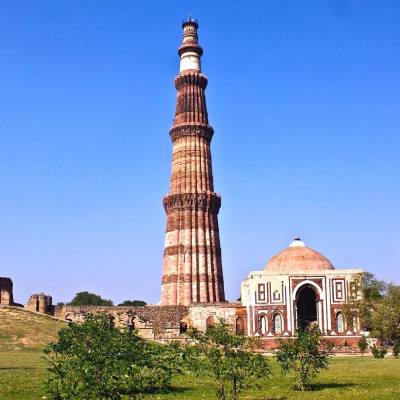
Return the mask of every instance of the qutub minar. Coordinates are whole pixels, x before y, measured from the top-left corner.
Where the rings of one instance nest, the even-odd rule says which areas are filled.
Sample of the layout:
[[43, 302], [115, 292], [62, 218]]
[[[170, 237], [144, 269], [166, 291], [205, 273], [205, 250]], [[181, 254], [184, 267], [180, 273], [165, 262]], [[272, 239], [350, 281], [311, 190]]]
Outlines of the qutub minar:
[[[351, 316], [344, 316], [343, 307], [348, 300], [359, 298], [360, 294], [356, 282], [356, 276], [363, 271], [359, 269], [336, 269], [326, 257], [305, 245], [299, 238], [295, 238], [289, 246], [272, 257], [263, 268], [251, 272], [241, 284], [240, 301], [234, 302], [225, 301], [218, 221], [218, 214], [221, 204], [220, 196], [214, 192], [210, 145], [214, 130], [209, 124], [205, 96], [207, 78], [202, 74], [200, 61], [203, 51], [198, 42], [198, 22], [190, 17], [183, 22], [183, 39], [178, 51], [180, 58], [180, 71], [175, 80], [177, 95], [175, 118], [170, 133], [173, 145], [172, 168], [170, 190], [163, 200], [167, 220], [160, 304], [141, 307], [92, 307], [52, 306], [52, 297], [42, 293], [31, 296], [26, 306], [30, 310], [47, 313], [69, 321], [82, 321], [88, 312], [107, 313], [115, 325], [133, 327], [145, 338], [161, 341], [185, 338], [184, 334], [189, 326], [204, 330], [215, 324], [219, 318], [223, 318], [235, 333], [261, 337], [264, 350], [274, 349], [278, 338], [295, 336], [297, 330], [304, 329], [311, 323], [317, 324], [325, 338], [334, 345], [334, 351], [357, 351], [358, 340], [364, 332], [356, 313]], [[13, 305], [12, 281], [8, 278], [0, 278], [0, 305]]]
[[187, 305], [198, 302], [218, 302], [225, 301], [218, 222], [218, 214], [221, 203], [220, 196], [214, 192], [210, 145], [214, 129], [209, 125], [205, 94], [207, 79], [201, 72], [201, 58], [203, 51], [198, 43], [197, 22], [189, 17], [183, 24], [183, 39], [178, 51], [180, 58], [180, 72], [175, 81], [177, 96], [175, 116], [170, 134], [173, 144], [173, 152], [170, 191], [164, 198], [164, 206], [167, 218], [161, 297], [161, 305]]

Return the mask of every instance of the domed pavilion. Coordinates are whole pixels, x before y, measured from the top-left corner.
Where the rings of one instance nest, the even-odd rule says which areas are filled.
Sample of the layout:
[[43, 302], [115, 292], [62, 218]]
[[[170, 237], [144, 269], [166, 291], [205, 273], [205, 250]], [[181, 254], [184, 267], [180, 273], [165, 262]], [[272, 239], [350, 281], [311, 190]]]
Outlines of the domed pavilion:
[[335, 342], [342, 343], [344, 339], [351, 342], [357, 340], [360, 336], [360, 328], [358, 318], [350, 319], [345, 317], [342, 310], [343, 306], [348, 300], [357, 298], [356, 276], [361, 273], [362, 269], [336, 269], [329, 259], [319, 252], [309, 247], [299, 238], [295, 238], [289, 246], [272, 257], [266, 264], [262, 271], [252, 271], [241, 285], [241, 296], [242, 304], [246, 309], [246, 334], [252, 336], [259, 336], [270, 342], [270, 347], [274, 347], [277, 338], [293, 336], [299, 330], [306, 329], [312, 323], [318, 324], [324, 336], [329, 336]]

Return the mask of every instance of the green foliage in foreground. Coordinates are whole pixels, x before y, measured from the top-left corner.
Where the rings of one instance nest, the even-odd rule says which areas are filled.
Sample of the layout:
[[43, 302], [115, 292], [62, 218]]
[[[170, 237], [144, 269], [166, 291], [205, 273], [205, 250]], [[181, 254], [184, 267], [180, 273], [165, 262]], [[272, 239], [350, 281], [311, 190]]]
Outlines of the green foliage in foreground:
[[216, 386], [216, 394], [217, 398], [223, 400], [230, 399], [237, 400], [245, 387], [249, 387], [260, 379], [268, 377], [270, 373], [266, 357], [252, 351], [260, 344], [253, 338], [232, 334], [224, 320], [220, 319], [218, 324], [214, 327], [209, 329], [204, 333], [197, 330], [192, 330], [188, 335], [194, 340], [194, 344], [187, 347], [186, 354], [190, 370], [194, 371], [199, 376], [203, 375], [208, 375], [212, 377]]
[[104, 299], [100, 296], [96, 294], [88, 292], [89, 291], [84, 291], [82, 292], [78, 292], [72, 300], [68, 305], [75, 306], [84, 306], [88, 305], [99, 306], [113, 306], [113, 302], [110, 300]]
[[371, 348], [371, 352], [374, 358], [379, 359], [380, 359], [384, 358], [387, 353], [387, 348], [383, 346], [381, 346], [373, 345]]
[[296, 338], [281, 341], [276, 355], [277, 360], [281, 367], [283, 372], [292, 376], [295, 380], [295, 387], [302, 391], [311, 389], [310, 383], [316, 376], [321, 369], [327, 369], [329, 360], [326, 346], [323, 341], [321, 334], [317, 325], [311, 325], [307, 331], [299, 331]]
[[45, 351], [50, 365], [47, 383], [48, 398], [56, 400], [90, 399], [105, 400], [120, 400], [124, 394], [130, 399], [142, 398], [144, 393], [154, 393], [170, 387], [173, 373], [180, 371], [176, 368], [178, 354], [176, 346], [166, 346], [143, 340], [134, 332], [116, 329], [106, 315], [92, 315], [88, 314], [84, 323], [80, 324], [72, 323], [68, 328], [62, 329], [59, 333], [58, 342], [49, 344]]
[[[305, 392], [293, 391], [293, 382], [291, 378], [280, 373], [280, 368], [275, 359], [269, 358], [269, 365], [272, 375], [272, 379], [260, 380], [260, 388], [255, 387], [242, 390], [242, 397], [246, 400], [330, 400], [334, 399], [347, 400], [361, 399], [366, 400], [391, 400], [400, 398], [400, 360], [388, 357], [378, 360], [368, 356], [363, 357], [333, 357], [330, 364], [330, 368], [321, 372], [316, 383], [312, 385], [313, 390]], [[0, 352], [0, 400], [42, 400], [46, 395], [44, 383], [47, 375], [46, 363], [42, 356], [42, 352], [38, 350]], [[199, 400], [212, 399], [215, 391], [212, 378], [204, 375], [200, 377], [189, 372], [182, 375], [176, 375], [172, 381], [173, 390], [165, 393], [145, 395], [145, 400]], [[127, 396], [122, 399], [127, 400]]]

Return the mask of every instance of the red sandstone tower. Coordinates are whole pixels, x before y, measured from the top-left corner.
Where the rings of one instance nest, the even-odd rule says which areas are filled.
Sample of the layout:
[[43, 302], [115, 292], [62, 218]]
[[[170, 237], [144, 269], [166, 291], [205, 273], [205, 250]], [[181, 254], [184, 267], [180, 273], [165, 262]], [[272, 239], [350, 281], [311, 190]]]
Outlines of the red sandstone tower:
[[180, 59], [180, 72], [175, 81], [177, 99], [175, 116], [170, 133], [173, 145], [172, 170], [170, 184], [170, 191], [164, 198], [163, 204], [167, 215], [167, 222], [161, 296], [161, 305], [185, 305], [198, 302], [225, 302], [218, 222], [217, 218], [221, 203], [220, 195], [214, 193], [210, 145], [214, 129], [209, 125], [205, 97], [207, 78], [201, 73], [200, 60], [203, 51], [198, 42], [198, 22], [190, 17], [182, 23], [183, 33], [183, 40], [178, 52]]

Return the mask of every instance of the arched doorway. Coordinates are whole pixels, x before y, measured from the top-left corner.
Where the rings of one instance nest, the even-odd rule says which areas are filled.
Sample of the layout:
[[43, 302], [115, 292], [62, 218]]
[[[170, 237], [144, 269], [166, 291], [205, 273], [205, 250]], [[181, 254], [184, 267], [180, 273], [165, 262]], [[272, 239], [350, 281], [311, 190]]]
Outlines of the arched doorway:
[[267, 319], [265, 315], [263, 314], [262, 314], [259, 319], [259, 332], [263, 337], [267, 332]]
[[236, 320], [236, 335], [244, 335], [244, 321], [242, 317], [240, 316], [238, 316]]
[[213, 317], [214, 316], [209, 316], [206, 321], [206, 330], [209, 331], [207, 330], [211, 329], [215, 327], [215, 321]]
[[317, 313], [317, 296], [315, 290], [309, 285], [305, 285], [298, 290], [296, 304], [297, 308], [297, 326], [298, 330], [305, 330], [309, 325], [309, 324], [318, 320]]

